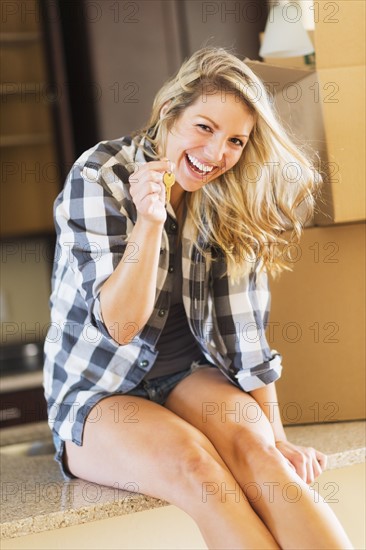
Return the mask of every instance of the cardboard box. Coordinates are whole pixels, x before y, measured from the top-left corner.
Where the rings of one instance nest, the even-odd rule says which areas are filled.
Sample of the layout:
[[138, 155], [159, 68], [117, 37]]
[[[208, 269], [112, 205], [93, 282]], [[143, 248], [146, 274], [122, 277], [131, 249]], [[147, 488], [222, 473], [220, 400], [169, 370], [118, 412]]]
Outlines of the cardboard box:
[[319, 153], [324, 180], [323, 199], [327, 203], [318, 205], [324, 214], [317, 213], [312, 226], [305, 229], [298, 250], [298, 260], [293, 267], [293, 272], [285, 272], [276, 281], [271, 280], [272, 304], [267, 337], [272, 347], [279, 350], [283, 356], [283, 377], [276, 383], [283, 421], [286, 425], [360, 419], [365, 418], [365, 223], [365, 192], [364, 188], [365, 168], [365, 111], [364, 107], [365, 69], [365, 1], [315, 3], [318, 10], [314, 35], [317, 67], [313, 71], [303, 67], [291, 67], [269, 63], [248, 61], [248, 65], [267, 85], [274, 94], [275, 106], [287, 130], [300, 145], [306, 143], [314, 149], [313, 160]]
[[[249, 67], [262, 79], [273, 94], [275, 106], [283, 122], [295, 141], [302, 145], [307, 144], [316, 167], [321, 171], [324, 181], [322, 202], [319, 202], [313, 224], [322, 225], [362, 221], [366, 218], [365, 172], [365, 51], [363, 46], [365, 41], [365, 2], [350, 0], [346, 2], [333, 2], [336, 11], [330, 15], [321, 11], [316, 22], [314, 36], [316, 55], [316, 71], [308, 68], [284, 66], [282, 59], [280, 65], [249, 60], [245, 60]], [[285, 63], [290, 63], [293, 58], [289, 58]], [[321, 161], [316, 161], [318, 153]], [[321, 9], [325, 9], [324, 5], [319, 4]]]
[[365, 223], [306, 228], [297, 251], [297, 261], [292, 272], [285, 272], [278, 279], [270, 281], [272, 300], [267, 337], [271, 346], [283, 355], [283, 375], [276, 384], [284, 424], [316, 423], [363, 419], [366, 411], [365, 402], [365, 336], [366, 332], [364, 307], [365, 301]]

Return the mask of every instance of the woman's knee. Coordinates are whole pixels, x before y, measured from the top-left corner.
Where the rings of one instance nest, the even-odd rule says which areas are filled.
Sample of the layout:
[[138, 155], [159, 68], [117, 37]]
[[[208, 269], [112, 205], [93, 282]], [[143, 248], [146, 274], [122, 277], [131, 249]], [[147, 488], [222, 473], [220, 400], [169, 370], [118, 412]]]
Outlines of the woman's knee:
[[270, 458], [271, 460], [279, 458], [279, 452], [276, 448], [273, 433], [270, 435], [265, 431], [255, 431], [242, 427], [243, 428], [238, 430], [236, 436], [233, 441], [234, 453], [235, 458], [242, 463], [246, 463], [251, 466], [256, 467], [261, 467], [262, 463], [266, 461]]
[[195, 440], [190, 440], [187, 442], [182, 442], [182, 444], [177, 447], [174, 460], [177, 474], [181, 479], [192, 482], [202, 483], [214, 478], [217, 479], [223, 474], [224, 468], [223, 464], [210, 453], [206, 445], [203, 445], [199, 437]]
[[271, 423], [258, 404], [254, 400], [246, 403], [247, 406], [243, 408], [240, 418], [240, 422], [235, 422], [230, 418], [229, 426], [227, 424], [225, 431], [231, 441], [234, 448], [234, 452], [238, 453], [242, 456], [249, 453], [257, 454], [263, 451], [272, 451], [275, 446], [275, 439]]

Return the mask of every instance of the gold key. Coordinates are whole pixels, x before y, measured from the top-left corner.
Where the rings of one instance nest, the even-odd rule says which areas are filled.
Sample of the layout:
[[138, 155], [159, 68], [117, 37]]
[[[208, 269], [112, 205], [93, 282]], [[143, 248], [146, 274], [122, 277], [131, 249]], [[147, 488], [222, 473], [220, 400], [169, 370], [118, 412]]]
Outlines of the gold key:
[[165, 186], [166, 192], [166, 203], [167, 205], [170, 201], [171, 189], [175, 182], [175, 176], [173, 172], [165, 172], [163, 176], [163, 182]]

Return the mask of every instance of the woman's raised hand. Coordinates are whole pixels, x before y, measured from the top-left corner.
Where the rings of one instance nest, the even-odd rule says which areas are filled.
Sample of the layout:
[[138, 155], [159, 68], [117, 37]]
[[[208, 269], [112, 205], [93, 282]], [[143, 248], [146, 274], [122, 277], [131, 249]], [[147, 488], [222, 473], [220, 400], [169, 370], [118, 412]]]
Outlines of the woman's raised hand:
[[174, 171], [175, 165], [165, 158], [158, 161], [152, 161], [145, 164], [137, 165], [135, 171], [129, 176], [130, 189], [130, 193], [137, 210], [138, 216], [147, 221], [158, 224], [164, 224], [167, 215], [165, 206], [166, 196], [165, 186], [163, 182], [163, 176], [166, 171]]

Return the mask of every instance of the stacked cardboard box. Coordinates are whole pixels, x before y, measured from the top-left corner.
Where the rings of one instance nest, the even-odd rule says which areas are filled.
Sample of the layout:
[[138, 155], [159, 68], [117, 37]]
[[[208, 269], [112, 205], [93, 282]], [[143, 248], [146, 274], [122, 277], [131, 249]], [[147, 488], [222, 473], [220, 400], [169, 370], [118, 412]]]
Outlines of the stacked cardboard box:
[[339, 166], [339, 181], [331, 181], [331, 192], [334, 222], [365, 220], [365, 19], [366, 3], [358, 0], [349, 0], [333, 2], [338, 9], [329, 22], [329, 17], [321, 16], [315, 28], [315, 43], [320, 95], [322, 102], [328, 159]]
[[296, 58], [292, 58], [295, 67], [288, 67], [292, 59], [282, 60], [277, 59], [270, 63], [265, 63], [246, 60], [251, 69], [265, 82], [274, 96], [275, 107], [289, 132], [298, 143], [306, 147], [324, 178], [323, 196], [314, 219], [314, 225], [321, 225], [359, 221], [365, 219], [365, 37], [365, 11], [366, 3], [356, 0], [332, 2], [334, 12], [325, 11], [325, 4], [320, 3], [315, 26], [314, 38], [316, 57], [316, 70], [309, 69], [302, 61], [296, 63]]
[[272, 306], [267, 335], [271, 345], [283, 354], [283, 375], [277, 385], [281, 412], [285, 425], [359, 419], [365, 418], [365, 223], [365, 110], [364, 106], [365, 70], [365, 2], [354, 0], [317, 2], [318, 11], [314, 36], [317, 68], [309, 71], [300, 59], [294, 60], [295, 68], [286, 67], [279, 58], [273, 63], [248, 62], [253, 71], [257, 73], [274, 93], [275, 106], [289, 132], [300, 145], [309, 144], [314, 160], [319, 153], [325, 182], [323, 203], [319, 203], [318, 211], [311, 226], [305, 230], [299, 246], [293, 273], [286, 272], [276, 281], [271, 280]]

